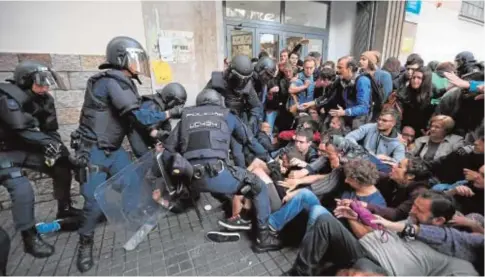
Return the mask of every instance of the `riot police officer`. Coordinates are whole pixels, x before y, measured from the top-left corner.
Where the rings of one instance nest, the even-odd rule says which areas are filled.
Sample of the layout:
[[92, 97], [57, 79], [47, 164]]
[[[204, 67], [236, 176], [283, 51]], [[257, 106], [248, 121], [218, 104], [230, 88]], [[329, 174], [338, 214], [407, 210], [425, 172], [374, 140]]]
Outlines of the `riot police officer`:
[[[102, 212], [94, 196], [96, 188], [108, 178], [112, 176], [131, 163], [128, 153], [121, 147], [124, 138], [130, 129], [135, 128], [145, 133], [148, 127], [170, 118], [170, 112], [161, 112], [139, 108], [140, 99], [134, 79], [141, 83], [138, 77], [140, 73], [149, 76], [148, 58], [145, 51], [139, 42], [129, 37], [120, 36], [114, 38], [108, 43], [106, 51], [106, 62], [98, 67], [101, 69], [108, 69], [88, 78], [87, 86], [78, 129], [73, 136], [76, 150], [76, 161], [80, 168], [78, 175], [82, 183], [81, 192], [85, 200], [83, 211], [83, 224], [79, 230], [80, 238], [80, 244], [77, 255], [77, 267], [82, 272], [88, 271], [93, 265], [93, 237], [96, 223]], [[154, 136], [152, 129], [150, 134]]]
[[254, 67], [253, 81], [255, 90], [264, 106], [268, 94], [268, 90], [278, 85], [274, 82], [276, 71], [276, 63], [272, 58], [268, 57], [263, 57], [258, 61]]
[[[172, 119], [180, 117], [187, 98], [187, 94], [185, 88], [179, 83], [175, 82], [168, 84], [162, 89], [156, 91], [156, 94], [142, 96], [142, 102], [141, 107], [142, 109], [153, 110], [159, 112], [167, 111]], [[150, 146], [154, 145], [154, 140], [148, 131], [155, 129], [157, 134], [156, 135], [157, 140], [161, 142], [168, 136], [172, 128], [168, 119], [164, 121], [160, 122], [154, 126], [149, 126], [146, 132], [141, 132], [137, 129], [132, 129], [128, 136], [129, 141], [134, 154], [138, 158], [149, 151]]]
[[[250, 58], [244, 55], [236, 55], [231, 61], [227, 69], [222, 72], [216, 71], [212, 73], [211, 79], [206, 86], [206, 88], [215, 90], [223, 96], [225, 101], [225, 106], [229, 108], [233, 113], [243, 120], [249, 127], [253, 134], [257, 133], [259, 127], [259, 123], [263, 120], [263, 109], [261, 103], [255, 91], [252, 80], [253, 72], [253, 68]], [[231, 146], [233, 153], [239, 153], [233, 157], [237, 165], [245, 165], [242, 146], [233, 140]]]
[[[178, 152], [192, 164], [194, 173], [191, 185], [198, 191], [206, 191], [214, 193], [231, 194], [242, 194], [254, 201], [257, 213], [258, 233], [258, 238], [254, 249], [260, 252], [280, 249], [281, 244], [275, 233], [269, 231], [267, 223], [270, 211], [268, 193], [266, 185], [257, 177], [243, 168], [229, 165], [227, 162], [231, 136], [236, 139], [243, 145], [248, 147], [261, 158], [271, 164], [275, 164], [261, 145], [252, 136], [248, 136], [248, 130], [244, 123], [227, 109], [223, 107], [223, 97], [213, 89], [205, 89], [196, 97], [196, 106], [185, 108], [180, 121], [167, 139], [164, 145], [167, 151], [164, 151], [163, 156], [168, 164], [173, 153]], [[219, 225], [231, 230], [248, 230], [247, 225], [229, 224], [219, 221]], [[213, 233], [213, 235], [224, 236], [228, 233]]]
[[41, 63], [34, 61], [23, 61], [15, 68], [14, 79], [0, 85], [0, 181], [8, 190], [12, 198], [13, 205], [12, 212], [16, 228], [21, 231], [25, 251], [36, 257], [46, 257], [52, 255], [54, 248], [39, 237], [34, 226], [34, 194], [28, 179], [22, 173], [21, 168], [24, 167], [45, 173], [53, 178], [54, 194], [58, 202], [57, 218], [64, 218], [72, 216], [80, 217], [80, 211], [71, 207], [70, 195], [71, 181], [72, 177], [68, 149], [63, 145], [59, 133], [53, 97], [48, 93], [49, 88], [58, 84], [59, 88], [63, 88], [61, 80], [55, 72]]

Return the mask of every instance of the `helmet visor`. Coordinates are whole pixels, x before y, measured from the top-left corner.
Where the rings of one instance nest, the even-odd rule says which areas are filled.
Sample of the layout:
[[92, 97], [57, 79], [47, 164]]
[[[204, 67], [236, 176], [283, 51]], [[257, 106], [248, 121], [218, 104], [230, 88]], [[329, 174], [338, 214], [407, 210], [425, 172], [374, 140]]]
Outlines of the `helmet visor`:
[[126, 49], [127, 53], [127, 63], [128, 67], [132, 73], [139, 75], [143, 75], [150, 78], [149, 60], [147, 56], [145, 51], [143, 49], [135, 48], [128, 48]]
[[241, 88], [245, 87], [251, 77], [251, 75], [246, 76], [241, 74], [235, 70], [233, 69], [232, 69], [229, 74], [228, 83], [234, 88]]
[[32, 77], [33, 83], [39, 86], [45, 87], [46, 86], [52, 89], [67, 90], [67, 88], [64, 83], [60, 75], [56, 72], [52, 70], [46, 68], [46, 70], [40, 71], [33, 73]]

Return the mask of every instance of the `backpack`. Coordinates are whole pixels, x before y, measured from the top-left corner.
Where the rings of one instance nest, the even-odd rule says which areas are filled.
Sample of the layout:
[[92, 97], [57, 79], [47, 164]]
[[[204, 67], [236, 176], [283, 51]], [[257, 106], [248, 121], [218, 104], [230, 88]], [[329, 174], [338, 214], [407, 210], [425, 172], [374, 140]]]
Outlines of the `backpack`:
[[385, 97], [385, 95], [383, 87], [377, 83], [372, 75], [366, 72], [365, 72], [363, 73], [362, 73], [356, 78], [354, 88], [354, 92], [355, 98], [357, 93], [357, 89], [356, 85], [359, 79], [363, 76], [365, 76], [369, 78], [371, 83], [371, 116], [370, 121], [374, 122], [377, 118], [381, 112]]

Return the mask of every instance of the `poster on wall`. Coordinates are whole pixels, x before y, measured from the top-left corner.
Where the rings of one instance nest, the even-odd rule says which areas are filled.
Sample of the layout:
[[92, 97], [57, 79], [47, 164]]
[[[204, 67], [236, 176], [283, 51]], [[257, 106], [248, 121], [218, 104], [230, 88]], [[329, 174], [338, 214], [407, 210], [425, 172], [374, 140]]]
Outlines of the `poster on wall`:
[[242, 34], [238, 35], [232, 35], [231, 42], [232, 43], [231, 54], [232, 58], [237, 55], [248, 55], [251, 59], [253, 55], [252, 48], [252, 43], [253, 41], [252, 34]]
[[160, 56], [163, 61], [173, 63], [187, 63], [195, 61], [194, 38], [194, 33], [192, 32], [181, 31], [167, 30], [162, 30], [159, 34], [159, 38], [158, 40]]

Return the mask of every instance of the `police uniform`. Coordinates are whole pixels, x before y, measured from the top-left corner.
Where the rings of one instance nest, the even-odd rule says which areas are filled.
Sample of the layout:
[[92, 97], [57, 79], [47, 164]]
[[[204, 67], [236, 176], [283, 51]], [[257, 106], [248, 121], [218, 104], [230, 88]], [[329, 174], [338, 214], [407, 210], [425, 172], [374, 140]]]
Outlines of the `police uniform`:
[[[132, 79], [138, 80], [138, 74], [149, 75], [148, 57], [140, 43], [130, 37], [114, 37], [108, 44], [106, 52], [106, 62], [98, 67], [109, 70], [98, 73], [88, 79], [83, 106], [81, 112], [79, 127], [73, 136], [77, 141], [71, 144], [76, 145], [76, 160], [80, 167], [79, 176], [81, 187], [81, 192], [85, 200], [83, 211], [84, 222], [79, 230], [80, 238], [80, 245], [77, 258], [77, 268], [84, 273], [93, 267], [93, 237], [96, 224], [102, 213], [94, 195], [96, 188], [110, 177], [119, 172], [131, 163], [129, 155], [122, 147], [122, 143], [129, 130], [136, 128], [145, 132], [148, 126], [152, 126], [167, 119], [165, 113], [140, 108], [140, 99], [137, 88]], [[128, 185], [129, 181], [123, 185]], [[124, 187], [120, 187], [121, 192]]]
[[258, 225], [261, 234], [258, 244], [263, 248], [271, 248], [275, 245], [268, 244], [267, 233], [267, 222], [270, 210], [267, 187], [261, 180], [244, 168], [228, 165], [228, 152], [230, 145], [231, 137], [235, 138], [243, 145], [247, 146], [263, 160], [269, 161], [269, 155], [253, 136], [248, 136], [247, 127], [229, 109], [222, 107], [222, 98], [219, 106], [217, 100], [209, 100], [215, 95], [220, 96], [216, 91], [205, 88], [199, 95], [196, 101], [198, 106], [185, 108], [180, 121], [164, 144], [167, 151], [164, 152], [164, 159], [168, 162], [172, 153], [178, 152], [194, 166], [194, 177], [191, 184], [198, 190], [229, 195], [238, 193], [252, 199], [256, 208]]
[[[0, 145], [0, 181], [8, 190], [13, 201], [12, 214], [17, 230], [21, 230], [26, 252], [36, 257], [48, 257], [54, 252], [54, 248], [43, 241], [35, 231], [34, 204], [34, 193], [29, 181], [22, 173], [21, 168], [24, 167], [50, 174], [54, 181], [54, 195], [58, 202], [58, 209], [57, 218], [79, 215], [77, 210], [70, 208], [70, 194], [71, 176], [68, 150], [62, 143], [57, 132], [57, 121], [52, 97], [48, 94], [39, 97], [31, 91], [24, 91], [16, 85], [8, 83], [1, 83], [0, 88]], [[45, 149], [54, 145], [60, 148], [62, 153], [51, 167], [46, 165], [46, 157], [43, 153]], [[41, 97], [41, 102], [36, 102], [36, 98]]]
[[[185, 88], [179, 83], [174, 82], [168, 84], [161, 89], [156, 91], [156, 94], [143, 96], [142, 97], [141, 109], [152, 110], [158, 112], [163, 112], [167, 111], [171, 119], [174, 118], [179, 118], [182, 110], [187, 98], [187, 94]], [[150, 146], [154, 144], [154, 139], [150, 137], [148, 132], [142, 132], [137, 129], [132, 129], [128, 136], [129, 141], [134, 154], [138, 158], [148, 152]], [[169, 134], [172, 128], [169, 120], [165, 120], [149, 128], [158, 130], [157, 139], [158, 141], [163, 142]]]

